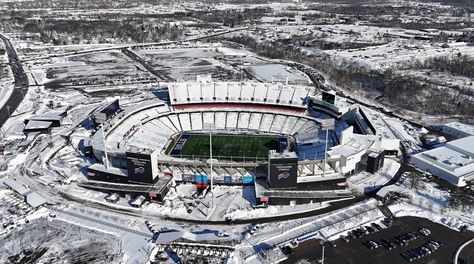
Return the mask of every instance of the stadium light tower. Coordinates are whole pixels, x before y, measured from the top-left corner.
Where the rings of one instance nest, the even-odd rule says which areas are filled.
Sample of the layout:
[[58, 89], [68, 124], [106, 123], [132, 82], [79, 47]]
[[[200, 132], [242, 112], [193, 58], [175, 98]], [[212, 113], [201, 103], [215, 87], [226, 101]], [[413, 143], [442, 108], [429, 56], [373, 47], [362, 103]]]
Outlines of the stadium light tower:
[[213, 208], [214, 204], [213, 184], [213, 169], [212, 142], [212, 129], [216, 128], [215, 127], [214, 123], [205, 123], [204, 126], [209, 129], [209, 149], [210, 157], [209, 159], [210, 171], [209, 175], [211, 184], [210, 190], [212, 198], [211, 203], [212, 203], [211, 208]]
[[328, 132], [329, 130], [333, 130], [335, 125], [335, 120], [333, 119], [327, 119], [323, 122], [321, 123], [323, 131], [324, 130], [326, 130], [325, 143], [324, 158], [323, 177], [325, 177], [326, 171], [327, 161], [327, 157], [328, 139]]

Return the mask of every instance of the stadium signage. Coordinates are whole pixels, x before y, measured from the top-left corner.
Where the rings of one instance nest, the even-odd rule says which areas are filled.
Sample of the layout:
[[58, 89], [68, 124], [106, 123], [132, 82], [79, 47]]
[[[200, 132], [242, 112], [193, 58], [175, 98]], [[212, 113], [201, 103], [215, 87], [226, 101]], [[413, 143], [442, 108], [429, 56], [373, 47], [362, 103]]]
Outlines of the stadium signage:
[[127, 168], [129, 180], [133, 182], [149, 183], [153, 182], [154, 175], [152, 167], [152, 159], [150, 154], [134, 153], [128, 152], [126, 153], [127, 163]]
[[292, 189], [297, 187], [297, 158], [271, 158], [269, 161], [268, 180], [270, 189], [271, 188], [284, 189], [288, 188]]
[[278, 180], [285, 179], [289, 177], [290, 176], [289, 172], [283, 172], [278, 175]]

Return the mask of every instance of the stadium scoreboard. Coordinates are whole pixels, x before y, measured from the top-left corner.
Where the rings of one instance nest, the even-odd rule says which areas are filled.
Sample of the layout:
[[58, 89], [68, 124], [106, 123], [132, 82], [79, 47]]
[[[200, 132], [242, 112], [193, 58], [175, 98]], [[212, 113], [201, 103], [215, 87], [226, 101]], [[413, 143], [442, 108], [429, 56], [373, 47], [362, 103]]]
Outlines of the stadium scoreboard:
[[269, 151], [268, 164], [268, 173], [267, 178], [268, 184], [271, 189], [297, 189], [297, 178], [298, 158], [295, 152], [279, 153], [273, 150]]

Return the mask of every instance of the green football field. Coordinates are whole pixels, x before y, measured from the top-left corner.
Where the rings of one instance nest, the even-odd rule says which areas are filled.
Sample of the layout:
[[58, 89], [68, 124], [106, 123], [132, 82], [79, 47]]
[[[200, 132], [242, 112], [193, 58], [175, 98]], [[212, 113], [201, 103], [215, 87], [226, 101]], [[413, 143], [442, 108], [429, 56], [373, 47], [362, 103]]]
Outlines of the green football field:
[[[260, 135], [243, 135], [221, 134], [212, 134], [213, 152], [213, 158], [220, 159], [225, 159], [244, 160], [242, 159], [251, 160], [257, 158], [259, 159], [266, 158], [270, 149], [275, 149], [276, 151], [279, 147], [279, 142], [288, 140], [285, 138], [280, 136]], [[172, 156], [176, 156], [200, 158], [209, 158], [209, 134], [182, 134], [179, 140], [177, 140], [172, 150], [168, 154]]]

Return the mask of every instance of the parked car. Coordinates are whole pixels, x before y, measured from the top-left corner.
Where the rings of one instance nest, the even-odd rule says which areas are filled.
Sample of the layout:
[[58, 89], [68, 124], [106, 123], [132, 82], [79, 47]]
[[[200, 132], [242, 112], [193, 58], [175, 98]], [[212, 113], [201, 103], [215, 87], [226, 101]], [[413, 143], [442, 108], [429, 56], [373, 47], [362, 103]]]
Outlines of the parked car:
[[377, 231], [376, 230], [370, 226], [365, 226], [365, 228], [369, 233], [373, 233]]
[[349, 243], [349, 238], [347, 236], [341, 235], [340, 238], [347, 243]]
[[379, 247], [379, 244], [372, 240], [370, 240], [366, 242], [370, 250], [371, 249], [375, 249]]
[[349, 231], [348, 234], [351, 238], [355, 239], [358, 237], [355, 235], [355, 231], [353, 230], [351, 231]]
[[376, 223], [371, 223], [372, 227], [373, 227], [379, 231], [382, 230], [381, 226]]
[[428, 236], [432, 233], [431, 232], [429, 229], [424, 228], [420, 228], [419, 230], [419, 234], [420, 233], [427, 237]]

